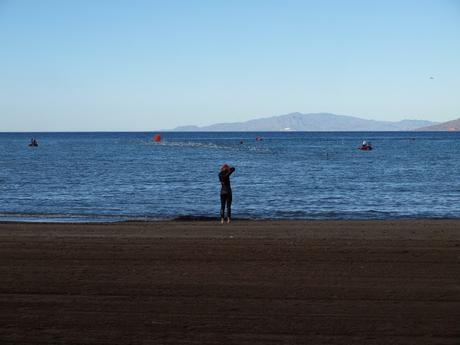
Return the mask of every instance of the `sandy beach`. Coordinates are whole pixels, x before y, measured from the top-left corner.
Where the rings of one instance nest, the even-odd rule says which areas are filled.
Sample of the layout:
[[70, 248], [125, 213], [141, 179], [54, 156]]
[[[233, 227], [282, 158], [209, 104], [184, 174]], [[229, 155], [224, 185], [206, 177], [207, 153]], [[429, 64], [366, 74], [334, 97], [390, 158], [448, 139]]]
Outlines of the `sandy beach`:
[[173, 222], [94, 224], [54, 224], [0, 223], [0, 344], [325, 344], [460, 344], [460, 220], [409, 220], [402, 221], [239, 221], [223, 226], [215, 222]]

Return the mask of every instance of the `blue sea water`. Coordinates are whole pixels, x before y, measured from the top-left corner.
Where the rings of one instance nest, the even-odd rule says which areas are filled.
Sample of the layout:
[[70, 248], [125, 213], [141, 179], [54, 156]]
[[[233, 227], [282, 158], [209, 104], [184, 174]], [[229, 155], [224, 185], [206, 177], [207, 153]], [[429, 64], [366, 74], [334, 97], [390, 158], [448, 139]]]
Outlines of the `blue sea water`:
[[[213, 133], [164, 132], [160, 143], [151, 142], [152, 133], [0, 133], [0, 220], [43, 221], [110, 221], [172, 219], [183, 216], [198, 217], [217, 217], [220, 209], [218, 172], [221, 165], [227, 163], [237, 168], [232, 177], [234, 218], [275, 219], [365, 219], [426, 218], [460, 218], [460, 133], [390, 132], [344, 132], [340, 133], [300, 132], [243, 133], [239, 132]], [[373, 142], [374, 150], [367, 152], [356, 149], [363, 139]], [[38, 138], [39, 148], [29, 148], [27, 144], [32, 136]], [[264, 140], [256, 141], [255, 136], [262, 136]]]

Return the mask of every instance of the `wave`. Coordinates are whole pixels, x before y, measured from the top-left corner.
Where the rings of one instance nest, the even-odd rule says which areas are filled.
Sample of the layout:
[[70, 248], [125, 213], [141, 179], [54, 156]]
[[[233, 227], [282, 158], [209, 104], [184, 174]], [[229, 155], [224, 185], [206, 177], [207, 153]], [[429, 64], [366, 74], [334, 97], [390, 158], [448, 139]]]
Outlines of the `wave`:
[[[159, 216], [147, 215], [143, 216], [135, 215], [120, 215], [98, 214], [89, 215], [85, 214], [70, 214], [48, 213], [49, 214], [4, 212], [0, 214], [0, 222], [26, 222], [49, 223], [107, 223], [130, 222], [182, 221], [216, 221], [219, 217], [199, 214], [167, 215]], [[369, 210], [371, 211], [351, 212], [325, 211], [324, 212], [290, 211], [276, 211], [270, 214], [239, 213], [233, 220], [387, 220], [410, 219], [460, 219], [460, 214], [422, 213], [417, 213], [409, 214], [390, 212], [377, 211]]]
[[61, 222], [78, 223], [88, 223], [111, 222], [136, 221], [154, 221], [170, 219], [172, 217], [162, 217], [140, 216], [110, 215], [112, 214], [71, 214], [49, 213], [28, 213], [4, 212], [0, 214], [0, 221], [5, 222], [48, 222], [57, 223]]
[[206, 141], [170, 141], [164, 140], [160, 142], [142, 141], [143, 146], [144, 145], [161, 147], [170, 148], [193, 148], [200, 149], [223, 150], [230, 150], [228, 149], [243, 151], [245, 150], [258, 153], [270, 153], [273, 151], [266, 147], [261, 147], [260, 145], [252, 143], [250, 144], [244, 141], [241, 145], [240, 139], [233, 139], [231, 140], [226, 140], [219, 143]]
[[226, 148], [226, 146], [224, 145], [220, 145], [213, 143], [207, 142], [185, 141], [163, 141], [159, 143], [152, 143], [152, 144], [160, 146], [171, 147], [178, 147], [182, 148], [185, 147], [198, 148], [215, 149], [219, 149]]

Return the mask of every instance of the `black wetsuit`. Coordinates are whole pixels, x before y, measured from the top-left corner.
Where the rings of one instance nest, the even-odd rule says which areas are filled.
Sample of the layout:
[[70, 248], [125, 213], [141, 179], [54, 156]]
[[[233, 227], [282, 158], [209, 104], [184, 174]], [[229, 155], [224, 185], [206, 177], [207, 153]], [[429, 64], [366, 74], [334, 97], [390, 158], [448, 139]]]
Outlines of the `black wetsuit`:
[[224, 218], [225, 210], [225, 206], [227, 206], [227, 217], [230, 218], [231, 216], [232, 191], [230, 181], [230, 175], [236, 170], [233, 167], [228, 170], [219, 172], [219, 179], [221, 183], [221, 191], [220, 195], [221, 201], [221, 208], [220, 212], [221, 218]]

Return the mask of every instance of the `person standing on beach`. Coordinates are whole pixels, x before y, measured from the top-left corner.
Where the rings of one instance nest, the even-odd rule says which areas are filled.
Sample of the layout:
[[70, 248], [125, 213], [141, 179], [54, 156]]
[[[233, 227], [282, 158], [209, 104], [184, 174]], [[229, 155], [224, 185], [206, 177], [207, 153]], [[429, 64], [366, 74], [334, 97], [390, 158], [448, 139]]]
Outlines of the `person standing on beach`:
[[225, 207], [227, 207], [227, 223], [231, 223], [231, 213], [232, 193], [230, 181], [230, 176], [235, 170], [235, 168], [228, 165], [224, 164], [221, 168], [219, 175], [218, 174], [221, 185], [221, 190], [220, 194], [221, 202], [221, 207], [220, 211], [221, 223], [222, 225], [224, 223]]

